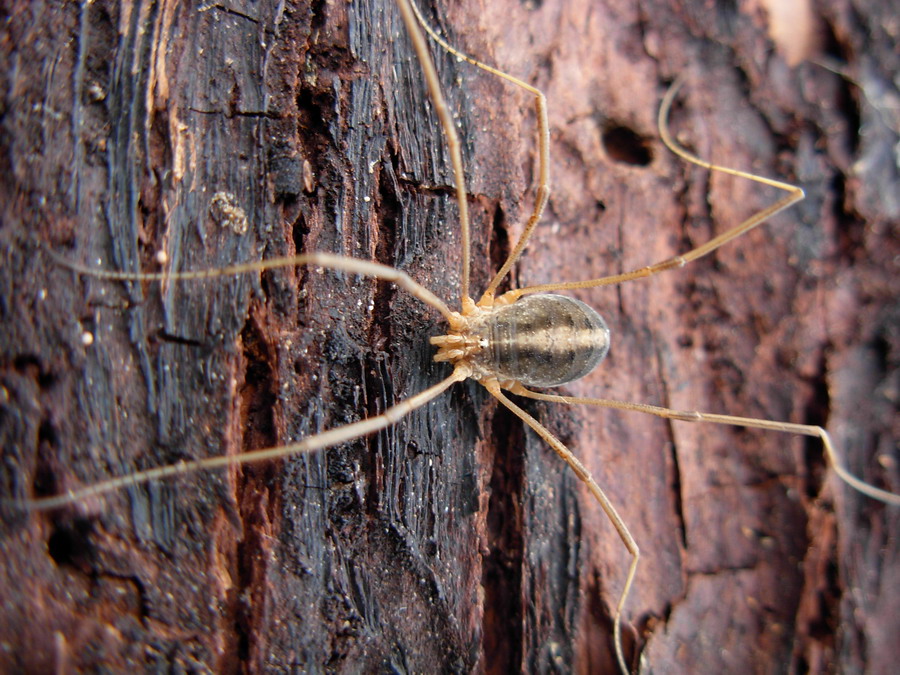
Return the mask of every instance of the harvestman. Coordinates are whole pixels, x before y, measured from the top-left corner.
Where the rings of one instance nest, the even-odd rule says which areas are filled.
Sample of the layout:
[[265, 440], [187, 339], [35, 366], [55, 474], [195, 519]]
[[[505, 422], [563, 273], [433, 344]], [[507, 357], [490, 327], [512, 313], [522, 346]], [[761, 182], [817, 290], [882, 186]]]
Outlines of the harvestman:
[[[612, 285], [647, 277], [688, 264], [745, 233], [805, 197], [801, 187], [708, 163], [677, 145], [667, 130], [668, 113], [683, 80], [677, 80], [664, 97], [658, 116], [659, 131], [667, 148], [684, 160], [709, 170], [744, 178], [787, 192], [780, 200], [708, 242], [688, 252], [633, 271], [592, 280], [537, 285], [495, 295], [501, 283], [521, 255], [542, 214], [549, 196], [549, 129], [546, 97], [537, 88], [461, 53], [444, 40], [429, 26], [411, 0], [397, 0], [445, 135], [452, 161], [459, 211], [462, 250], [461, 309], [452, 311], [440, 298], [399, 270], [377, 263], [321, 253], [293, 256], [205, 271], [169, 273], [132, 274], [90, 269], [50, 254], [57, 262], [87, 276], [121, 280], [192, 280], [235, 275], [287, 266], [313, 265], [392, 282], [444, 316], [449, 326], [447, 334], [430, 338], [438, 350], [434, 360], [453, 364], [453, 372], [439, 383], [387, 409], [383, 414], [306, 438], [296, 443], [229, 456], [182, 462], [118, 477], [59, 495], [31, 500], [24, 505], [31, 510], [51, 509], [104, 492], [185, 473], [315, 451], [388, 427], [464, 379], [475, 378], [500, 402], [545, 440], [584, 482], [611, 521], [632, 558], [614, 616], [614, 639], [617, 661], [623, 673], [630, 673], [622, 651], [621, 616], [638, 567], [639, 548], [618, 513], [582, 463], [544, 426], [505, 395], [503, 390], [531, 399], [564, 403], [577, 403], [640, 412], [672, 420], [741, 426], [819, 437], [832, 467], [845, 482], [870, 498], [900, 506], [900, 495], [871, 486], [848, 472], [841, 463], [825, 430], [817, 426], [670, 409], [621, 401], [539, 393], [528, 388], [560, 386], [586, 375], [604, 358], [609, 346], [609, 332], [600, 316], [584, 303], [551, 292]], [[467, 197], [458, 138], [421, 27], [446, 51], [529, 92], [535, 99], [538, 126], [538, 184], [534, 208], [516, 245], [477, 302], [470, 297], [470, 254]]]

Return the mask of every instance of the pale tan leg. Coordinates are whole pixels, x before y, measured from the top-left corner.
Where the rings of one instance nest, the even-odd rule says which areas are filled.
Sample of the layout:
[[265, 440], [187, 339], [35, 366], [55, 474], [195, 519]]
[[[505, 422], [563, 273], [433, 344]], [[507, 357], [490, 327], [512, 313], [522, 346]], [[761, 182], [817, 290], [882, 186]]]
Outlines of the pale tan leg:
[[667, 419], [692, 422], [706, 422], [734, 426], [747, 427], [817, 437], [822, 441], [828, 461], [840, 478], [859, 492], [873, 499], [895, 506], [900, 506], [900, 495], [873, 486], [850, 473], [843, 465], [832, 445], [829, 435], [823, 428], [813, 425], [807, 425], [692, 411], [679, 411], [656, 406], [606, 399], [586, 398], [547, 394], [531, 391], [519, 384], [510, 389], [513, 393], [537, 400], [573, 404], [583, 404], [644, 413]]
[[667, 270], [680, 267], [712, 252], [724, 244], [741, 236], [783, 210], [804, 198], [804, 191], [798, 186], [742, 171], [712, 164], [690, 153], [678, 145], [671, 136], [667, 128], [669, 111], [677, 93], [684, 81], [680, 77], [669, 89], [661, 104], [658, 119], [659, 131], [664, 144], [674, 153], [686, 161], [717, 172], [744, 178], [785, 191], [787, 195], [739, 224], [705, 243], [683, 254], [628, 272], [590, 280], [572, 282], [545, 284], [510, 291], [497, 298], [505, 302], [513, 302], [523, 295], [554, 291], [587, 288], [618, 284], [636, 279], [649, 277]]
[[94, 496], [127, 487], [202, 470], [209, 470], [222, 467], [271, 460], [297, 454], [311, 452], [352, 440], [392, 425], [414, 410], [423, 406], [438, 396], [455, 383], [466, 379], [469, 374], [465, 368], [457, 368], [451, 375], [439, 383], [389, 408], [380, 415], [311, 436], [292, 444], [242, 453], [235, 455], [212, 457], [162, 466], [107, 480], [59, 495], [13, 503], [31, 511], [46, 510], [56, 508]]
[[[392, 424], [413, 410], [426, 404], [456, 382], [464, 380], [470, 375], [467, 367], [457, 367], [451, 375], [440, 383], [390, 408], [381, 415], [313, 436], [293, 444], [228, 456], [208, 458], [159, 467], [112, 479], [61, 495], [33, 500], [18, 504], [30, 510], [50, 509], [121, 488], [171, 476], [230, 465], [268, 460], [295, 454], [315, 451], [376, 431]], [[394, 283], [427, 305], [441, 312], [453, 326], [461, 320], [459, 314], [452, 312], [442, 300], [401, 271], [376, 263], [322, 253], [317, 253], [279, 258], [209, 270], [163, 273], [129, 273], [94, 269], [70, 261], [50, 251], [45, 251], [59, 264], [80, 274], [107, 279], [157, 281], [174, 280], [185, 281], [206, 279], [250, 273], [287, 266], [314, 265], [372, 277]]]
[[459, 141], [450, 111], [443, 96], [434, 64], [416, 19], [418, 8], [412, 9], [409, 0], [396, 0], [422, 69], [432, 102], [438, 115], [447, 143], [451, 158], [456, 187], [461, 233], [462, 261], [461, 293], [462, 305], [465, 308], [472, 303], [470, 296], [470, 228], [468, 212], [467, 195]]
[[[408, 2], [419, 23], [432, 39], [449, 53], [485, 71], [504, 79], [534, 95], [538, 128], [538, 183], [533, 210], [518, 241], [502, 266], [494, 276], [479, 301], [479, 305], [484, 304], [489, 305], [493, 303], [493, 296], [498, 286], [521, 255], [531, 236], [543, 212], [550, 194], [549, 177], [549, 124], [547, 114], [547, 103], [545, 95], [538, 89], [515, 77], [481, 62], [456, 49], [441, 37], [425, 20], [416, 4], [411, 0], [398, 0], [402, 9]], [[462, 168], [460, 164], [456, 185], [462, 185]]]
[[148, 273], [130, 273], [92, 268], [69, 260], [48, 249], [43, 250], [58, 264], [83, 275], [104, 279], [142, 281], [189, 281], [239, 275], [292, 266], [318, 266], [370, 277], [393, 283], [424, 303], [440, 312], [450, 323], [452, 327], [459, 325], [460, 319], [459, 314], [453, 311], [436, 295], [400, 270], [378, 263], [324, 253], [315, 253], [275, 258], [254, 262], [238, 264], [215, 269], [191, 271]]
[[484, 386], [505, 406], [543, 438], [572, 469], [578, 477], [589, 489], [613, 525], [632, 558], [624, 586], [615, 610], [614, 623], [614, 640], [617, 660], [623, 675], [629, 675], [630, 671], [625, 661], [621, 641], [621, 618], [626, 600], [636, 574], [640, 554], [638, 546], [614, 507], [583, 464], [555, 437], [533, 417], [510, 400], [503, 394], [498, 383], [494, 380], [483, 382]]

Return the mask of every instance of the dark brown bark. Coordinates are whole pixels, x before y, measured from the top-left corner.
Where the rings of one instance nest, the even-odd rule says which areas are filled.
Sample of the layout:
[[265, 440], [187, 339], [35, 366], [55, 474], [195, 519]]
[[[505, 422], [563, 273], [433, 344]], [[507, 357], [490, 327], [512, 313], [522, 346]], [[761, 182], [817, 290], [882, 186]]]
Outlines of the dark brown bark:
[[[198, 283], [130, 284], [81, 278], [53, 263], [43, 249], [105, 268], [153, 271], [157, 251], [166, 251], [173, 269], [202, 269], [298, 251], [333, 251], [397, 266], [458, 306], [459, 234], [446, 151], [395, 6], [386, 0], [317, 4], [123, 5], [100, 0], [82, 5], [11, 5], [0, 54], [4, 64], [0, 424], [3, 499], [53, 493], [147, 466], [274, 445], [370, 416], [443, 377], [425, 338], [443, 330], [439, 316], [388, 285], [303, 269]], [[668, 81], [689, 73], [672, 122], [689, 145], [714, 161], [798, 182], [808, 200], [714, 256], [656, 279], [578, 295], [606, 314], [615, 342], [607, 363], [568, 392], [828, 426], [852, 470], [872, 482], [900, 491], [896, 456], [898, 371], [896, 118], [888, 102], [900, 58], [886, 28], [890, 3], [830, 2], [815, 18], [820, 47], [807, 56], [842, 67], [845, 77], [808, 62], [791, 69], [773, 48], [764, 11], [724, 5], [546, 0], [542, 3], [454, 3], [427, 9], [455, 45], [544, 89], [550, 104], [553, 194], [545, 217], [512, 281], [517, 285], [593, 277], [640, 266], [702, 242], [777, 198], [770, 189], [685, 166], [659, 143], [654, 116]], [[0, 576], [0, 670], [82, 670], [610, 672], [612, 611], [629, 558], [599, 508], [562, 462], [470, 382], [383, 433], [304, 457], [133, 488], [48, 513], [26, 514], [4, 503]], [[629, 651], [656, 672], [888, 672], [898, 659], [900, 514], [849, 491], [827, 470], [818, 441], [593, 410], [529, 405], [585, 462], [621, 512], [644, 554], [627, 611]], [[510, 86], [436, 51], [443, 87], [459, 120], [473, 213], [475, 292], [501, 261], [531, 207], [535, 158], [532, 101]], [[247, 215], [246, 234], [222, 227], [225, 201]]]

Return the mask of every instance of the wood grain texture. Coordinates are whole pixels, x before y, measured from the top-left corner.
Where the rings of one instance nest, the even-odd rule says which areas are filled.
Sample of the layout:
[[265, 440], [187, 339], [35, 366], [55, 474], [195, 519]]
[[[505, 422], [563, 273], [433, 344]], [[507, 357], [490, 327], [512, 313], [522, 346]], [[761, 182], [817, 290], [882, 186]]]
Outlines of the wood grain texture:
[[[3, 498], [58, 491], [160, 463], [274, 445], [372, 415], [442, 377], [425, 338], [443, 330], [438, 316], [388, 285], [304, 269], [192, 284], [126, 284], [79, 278], [52, 263], [40, 247], [106, 268], [152, 270], [162, 249], [176, 269], [200, 269], [298, 251], [330, 251], [402, 268], [455, 306], [458, 302], [459, 238], [447, 153], [395, 6], [385, 0], [344, 3], [116, 3], [99, 0], [87, 5], [12, 3], [0, 46], [4, 74], [0, 294], [0, 422]], [[576, 295], [602, 311], [614, 334], [610, 358], [598, 371], [567, 392], [826, 425], [855, 473], [898, 491], [897, 187], [896, 51], [889, 3], [834, 1], [816, 8], [814, 59], [842, 67], [845, 77], [809, 62], [789, 67], [769, 39], [766, 13], [754, 5], [575, 0], [528, 3], [465, 1], [424, 8], [453, 44], [544, 89], [550, 101], [553, 193], [547, 213], [514, 277], [515, 285], [597, 276], [646, 264], [701, 242], [777, 198], [764, 188], [687, 167], [665, 152], [654, 129], [658, 101], [677, 73], [689, 74], [672, 122], [687, 144], [712, 161], [798, 182], [808, 200], [712, 258], [648, 282]], [[309, 456], [135, 488], [56, 511], [25, 515], [4, 504], [0, 574], [0, 670], [9, 671], [183, 670], [222, 672], [612, 672], [610, 609], [623, 584], [628, 556], [595, 503], [549, 449], [493, 404], [480, 386], [468, 382], [384, 433]], [[529, 406], [581, 457], [620, 510], [645, 555], [626, 615], [649, 672], [888, 672], [898, 659], [900, 515], [847, 490], [826, 470], [817, 442], [769, 434], [654, 421], [613, 412]], [[483, 288], [528, 216], [535, 159], [532, 101], [494, 78], [435, 51], [444, 90], [458, 119], [474, 222], [474, 285]], [[222, 228], [212, 202], [217, 193], [228, 193], [251, 225], [244, 236]]]

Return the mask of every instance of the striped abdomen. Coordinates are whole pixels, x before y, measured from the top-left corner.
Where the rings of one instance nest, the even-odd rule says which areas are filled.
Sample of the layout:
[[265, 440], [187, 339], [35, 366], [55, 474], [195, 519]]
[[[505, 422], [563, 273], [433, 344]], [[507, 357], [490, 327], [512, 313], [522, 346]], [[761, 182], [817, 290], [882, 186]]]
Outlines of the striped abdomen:
[[572, 298], [550, 294], [540, 294], [525, 297], [510, 305], [499, 307], [470, 325], [470, 331], [481, 339], [486, 346], [473, 360], [480, 368], [493, 374], [501, 380], [515, 380], [526, 386], [551, 387], [567, 383], [584, 376], [594, 369], [606, 355], [609, 349], [609, 329], [598, 313], [586, 304]]

